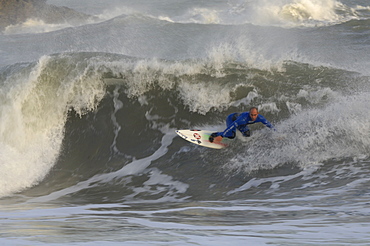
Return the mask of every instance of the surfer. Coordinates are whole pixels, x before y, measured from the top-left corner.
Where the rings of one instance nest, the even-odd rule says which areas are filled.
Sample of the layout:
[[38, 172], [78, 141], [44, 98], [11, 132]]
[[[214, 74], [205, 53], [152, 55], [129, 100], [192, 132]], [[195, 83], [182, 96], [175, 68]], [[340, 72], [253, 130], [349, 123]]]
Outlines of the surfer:
[[250, 137], [250, 131], [248, 127], [249, 124], [252, 124], [260, 122], [264, 124], [266, 126], [270, 128], [275, 130], [275, 129], [272, 124], [268, 121], [261, 115], [259, 113], [257, 108], [255, 107], [251, 107], [253, 108], [250, 108], [249, 112], [237, 113], [233, 113], [227, 116], [226, 121], [227, 128], [222, 132], [218, 132], [212, 133], [210, 137], [209, 136], [209, 141], [212, 142], [216, 139], [215, 138], [221, 137], [226, 137], [231, 139], [235, 138], [236, 134], [236, 129], [237, 129], [241, 132], [244, 137]]

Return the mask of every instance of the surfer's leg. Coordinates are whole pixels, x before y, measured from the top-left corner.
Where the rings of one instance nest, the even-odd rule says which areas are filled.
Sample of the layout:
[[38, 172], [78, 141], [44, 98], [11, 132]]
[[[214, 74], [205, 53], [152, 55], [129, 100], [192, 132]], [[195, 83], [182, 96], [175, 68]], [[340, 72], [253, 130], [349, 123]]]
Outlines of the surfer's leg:
[[228, 127], [238, 118], [239, 114], [240, 113], [233, 113], [229, 115], [228, 115], [226, 119], [226, 127]]
[[[228, 127], [239, 117], [239, 113], [233, 113], [229, 115], [228, 115], [226, 119], [226, 126]], [[235, 129], [234, 131], [230, 131], [225, 134], [224, 137], [230, 138], [231, 139], [235, 138], [236, 134], [236, 133]]]
[[228, 138], [231, 139], [235, 138], [236, 134], [236, 132], [234, 131], [230, 131], [228, 132], [223, 136]]
[[241, 132], [244, 137], [250, 137], [251, 134], [249, 129], [248, 126], [249, 125], [241, 125], [237, 127], [240, 132]]
[[[233, 113], [229, 115], [228, 115], [226, 119], [226, 124], [227, 128], [238, 118], [239, 114], [240, 113]], [[231, 130], [227, 132], [226, 132], [224, 136], [225, 137], [232, 139], [235, 138], [236, 134], [236, 132], [235, 130]], [[216, 133], [212, 133], [209, 139], [210, 142], [213, 142], [215, 137], [222, 136], [223, 132], [214, 132]]]

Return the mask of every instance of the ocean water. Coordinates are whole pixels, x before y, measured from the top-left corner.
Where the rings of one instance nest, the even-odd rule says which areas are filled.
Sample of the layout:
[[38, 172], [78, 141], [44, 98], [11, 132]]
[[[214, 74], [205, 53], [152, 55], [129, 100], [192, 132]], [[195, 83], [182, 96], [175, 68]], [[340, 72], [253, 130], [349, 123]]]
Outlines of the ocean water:
[[[39, 19], [32, 19], [6, 28], [0, 35], [0, 242], [4, 245], [297, 245], [370, 245], [370, 2], [363, 0], [215, 0], [211, 1], [127, 0], [51, 0], [49, 4], [68, 7], [92, 16], [81, 23], [64, 22], [51, 24]], [[251, 125], [252, 136], [248, 139], [238, 135], [229, 148], [218, 150], [203, 148], [187, 142], [176, 135], [175, 129], [198, 128], [219, 131], [225, 129], [225, 117], [232, 112], [246, 111], [252, 106], [258, 106], [261, 112], [278, 130], [273, 132], [261, 125]]]

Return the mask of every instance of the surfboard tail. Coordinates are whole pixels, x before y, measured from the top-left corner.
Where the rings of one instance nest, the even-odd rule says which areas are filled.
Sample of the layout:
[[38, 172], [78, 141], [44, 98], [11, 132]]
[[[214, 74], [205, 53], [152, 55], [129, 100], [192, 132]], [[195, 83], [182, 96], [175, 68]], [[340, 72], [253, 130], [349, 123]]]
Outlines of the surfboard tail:
[[230, 139], [219, 137], [221, 138], [214, 138], [216, 139], [212, 142], [209, 141], [209, 138], [214, 131], [206, 130], [190, 129], [187, 129], [183, 130], [176, 130], [176, 132], [179, 136], [188, 141], [195, 144], [205, 147], [217, 149], [221, 149], [227, 147], [230, 140]]

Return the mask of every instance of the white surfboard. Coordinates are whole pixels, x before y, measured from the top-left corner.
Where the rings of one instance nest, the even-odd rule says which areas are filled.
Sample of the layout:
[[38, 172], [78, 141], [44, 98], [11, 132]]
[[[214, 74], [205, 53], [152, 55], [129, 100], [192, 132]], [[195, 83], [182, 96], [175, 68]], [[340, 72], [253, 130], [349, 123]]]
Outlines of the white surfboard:
[[176, 130], [176, 132], [179, 136], [188, 141], [195, 144], [209, 148], [220, 149], [227, 147], [231, 140], [231, 139], [226, 138], [222, 138], [221, 141], [216, 138], [213, 142], [210, 142], [209, 139], [210, 135], [216, 131], [202, 130]]

